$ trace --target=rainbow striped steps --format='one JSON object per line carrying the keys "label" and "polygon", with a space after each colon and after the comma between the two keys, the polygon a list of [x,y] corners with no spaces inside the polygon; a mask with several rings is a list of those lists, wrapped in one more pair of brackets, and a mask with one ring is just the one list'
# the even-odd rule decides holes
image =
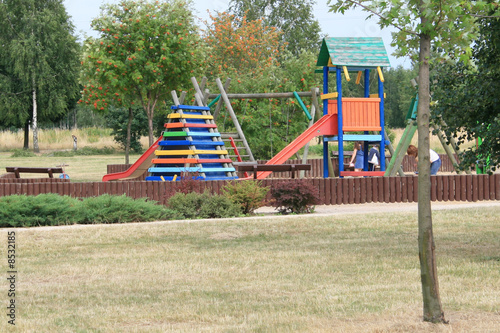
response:
{"label": "rainbow striped steps", "polygon": [[159,147],[155,152],[156,157],[152,159],[153,166],[148,169],[149,175],[145,180],[164,181],[180,180],[184,176],[207,180],[225,180],[238,178],[234,167],[222,140],[219,132],[208,107],[178,105],[172,107],[173,113],[168,115],[169,122],[164,125],[166,130],[162,133],[162,139],[159,143]]}

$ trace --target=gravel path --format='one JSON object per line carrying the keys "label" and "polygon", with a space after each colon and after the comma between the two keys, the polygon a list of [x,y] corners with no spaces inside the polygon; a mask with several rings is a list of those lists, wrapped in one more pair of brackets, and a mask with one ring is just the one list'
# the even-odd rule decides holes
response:
{"label": "gravel path", "polygon": [[[314,214],[308,214],[308,216],[315,215],[323,216],[327,215],[346,214],[364,214],[382,212],[417,212],[418,208],[418,203],[368,203],[364,204],[340,205],[322,205],[316,206]],[[432,210],[458,209],[465,208],[498,207],[499,213],[499,220],[500,218],[500,201],[495,201],[468,202],[458,201],[436,202],[431,203]],[[267,215],[276,213],[273,207],[262,207],[257,210],[257,214],[263,214]]]}

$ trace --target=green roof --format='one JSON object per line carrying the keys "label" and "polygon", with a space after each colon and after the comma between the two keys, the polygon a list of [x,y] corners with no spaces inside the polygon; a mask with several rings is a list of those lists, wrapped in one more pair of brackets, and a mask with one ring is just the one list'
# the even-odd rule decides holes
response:
{"label": "green roof", "polygon": [[388,57],[382,38],[378,37],[328,37],[323,39],[316,66],[328,66],[330,57],[333,66],[361,67],[361,68],[384,67],[390,67],[390,63]]}

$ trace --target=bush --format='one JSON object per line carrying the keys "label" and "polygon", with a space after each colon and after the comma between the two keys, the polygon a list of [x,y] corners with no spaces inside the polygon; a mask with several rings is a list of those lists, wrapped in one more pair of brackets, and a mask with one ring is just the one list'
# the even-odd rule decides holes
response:
{"label": "bush", "polygon": [[162,206],[143,198],[135,200],[126,196],[114,196],[106,194],[101,196],[91,198],[87,198],[81,203],[82,208],[81,212],[82,216],[81,223],[87,224],[98,223],[113,223],[136,222],[175,219],[176,213]]}
{"label": "bush", "polygon": [[86,155],[84,156],[91,155],[109,155],[117,153],[113,147],[107,147],[99,148],[88,146],[86,146],[79,149],[75,151],[76,155]]}
{"label": "bush", "polygon": [[311,183],[303,180],[291,180],[279,183],[274,187],[272,188],[271,193],[274,200],[273,205],[282,214],[294,213],[298,214],[305,213],[310,213],[314,211],[314,207],[319,201],[319,190],[312,185]]}
{"label": "bush", "polygon": [[44,156],[55,157],[71,157],[78,156],[101,155],[110,155],[115,153],[116,152],[114,148],[110,147],[97,148],[95,147],[85,146],[87,147],[80,148],[76,151],[70,150],[72,151],[56,151],[46,154],[44,154]]}
{"label": "bush", "polygon": [[230,182],[222,188],[223,195],[228,198],[234,203],[240,206],[241,212],[246,215],[249,214],[253,214],[256,209],[265,205],[265,197],[269,191],[269,187],[263,187],[261,181],[245,180],[236,181]]}
{"label": "bush", "polygon": [[10,156],[14,158],[19,157],[35,157],[37,156],[33,151],[25,149],[15,149],[14,151],[13,149],[13,154]]}
{"label": "bush", "polygon": [[82,201],[68,196],[61,196],[57,194],[41,194],[37,196],[15,195],[0,198],[0,227],[24,227],[86,223],[114,223],[135,222],[174,219],[178,217],[175,212],[157,204],[141,199],[135,200],[129,197],[105,195],[92,198],[87,198]]}
{"label": "bush", "polygon": [[67,196],[61,196],[57,194],[42,194],[37,196],[15,195],[0,197],[0,227],[30,227],[35,226],[58,225],[77,223],[81,222],[80,207],[80,202],[76,199],[71,198]]}
{"label": "bush", "polygon": [[239,216],[241,214],[239,205],[235,204],[227,197],[216,195],[211,195],[209,192],[199,193],[194,192],[185,194],[179,192],[172,196],[168,201],[168,207],[176,212],[185,219],[206,218],[222,218]]}

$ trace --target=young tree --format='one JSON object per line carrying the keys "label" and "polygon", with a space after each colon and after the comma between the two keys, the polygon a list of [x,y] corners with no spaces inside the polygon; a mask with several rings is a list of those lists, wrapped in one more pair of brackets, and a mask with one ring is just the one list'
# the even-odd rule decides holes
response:
{"label": "young tree", "polygon": [[413,69],[406,69],[401,66],[395,68],[391,68],[384,72],[384,76],[385,80],[384,85],[384,90],[387,94],[387,97],[384,101],[384,106],[385,118],[387,125],[391,128],[404,128],[406,125],[406,116],[412,100],[415,97],[416,91],[411,82],[412,79],[416,79],[418,75],[417,70]]}
{"label": "young tree", "polygon": [[314,17],[313,8],[315,1],[311,0],[242,0],[231,0],[230,5],[229,12],[234,14],[238,18],[246,17],[247,20],[252,21],[263,19],[265,26],[276,27],[282,34],[282,41],[287,43],[287,48],[293,55],[298,56],[303,50],[316,52],[319,48],[321,40],[320,34],[321,30],[319,23]]}
{"label": "young tree", "polygon": [[[1,101],[8,103],[0,106],[11,120],[15,118],[14,124],[28,124],[31,117],[31,124],[33,131],[33,143],[35,152],[39,152],[38,139],[38,118],[46,119],[59,116],[67,110],[68,105],[78,92],[77,75],[79,47],[73,34],[74,29],[65,10],[61,0],[5,0],[0,2],[0,44],[2,48],[0,60],[0,67],[4,76],[3,85],[8,87],[7,97]],[[9,104],[13,103],[14,108]]]}
{"label": "young tree", "polygon": [[329,1],[332,11],[343,13],[350,8],[361,7],[372,16],[378,16],[381,27],[393,26],[398,30],[393,33],[392,44],[397,47],[397,53],[401,56],[411,54],[419,67],[418,91],[419,97],[417,124],[418,128],[419,159],[418,164],[418,224],[419,234],[418,238],[423,300],[423,317],[425,321],[436,322],[446,322],[442,308],[439,291],[432,224],[432,213],[430,201],[430,163],[429,140],[430,100],[430,63],[437,60],[436,53],[431,53],[432,47],[444,57],[451,54],[466,60],[471,56],[471,42],[477,34],[476,13],[484,12],[488,8],[497,4],[483,1],[452,0],[448,1],[436,0],[393,0],[389,1],[349,0]]}
{"label": "young tree", "polygon": [[[275,92],[308,91],[319,83],[320,76],[313,74],[317,55],[311,52],[303,51],[296,56],[285,50],[280,41],[281,34],[277,29],[265,26],[262,19],[250,21],[245,18],[240,19],[226,13],[219,13],[212,17],[213,23],[208,25],[203,38],[207,46],[207,75],[212,82],[217,77],[233,79],[229,90],[233,93],[252,93]],[[295,99],[247,99],[245,100],[232,100],[232,106],[238,116],[240,124],[251,147],[254,157],[258,159],[268,159],[285,147],[288,143],[305,130],[307,126],[307,119]],[[226,115],[222,114],[219,122],[220,130],[224,131],[231,123],[225,120]],[[284,61],[279,64],[278,59]],[[309,105],[310,101],[304,100]]]}
{"label": "young tree", "polygon": [[103,110],[113,103],[119,102],[128,107],[135,103],[142,105],[148,117],[149,144],[153,145],[154,139],[153,117],[158,104],[170,96],[170,90],[181,89],[187,86],[194,71],[200,69],[198,43],[199,39],[198,30],[195,24],[189,1],[175,0],[162,1],[126,0],[116,4],[107,4],[102,7],[101,16],[92,22],[93,29],[99,32],[100,37],[87,39],[84,59],[82,63],[84,67],[84,84],[90,93],[84,95],[84,102]]}
{"label": "young tree", "polygon": [[207,46],[206,69],[208,76],[213,77],[217,77],[223,74],[232,77],[239,77],[248,74],[255,76],[261,76],[270,68],[278,65],[278,57],[283,50],[283,48],[279,41],[281,34],[276,28],[266,26],[261,19],[253,20],[248,20],[244,15],[241,19],[224,12],[211,17],[213,23],[204,31],[204,40]]}

